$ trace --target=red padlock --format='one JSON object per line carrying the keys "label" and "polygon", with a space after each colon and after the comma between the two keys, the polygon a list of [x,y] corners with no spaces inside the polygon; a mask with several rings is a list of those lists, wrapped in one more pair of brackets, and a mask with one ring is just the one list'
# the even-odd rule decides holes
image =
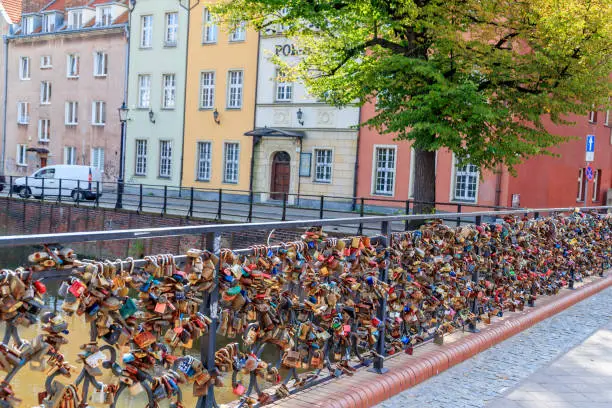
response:
{"label": "red padlock", "polygon": [[238,396],[242,396],[245,392],[246,390],[243,384],[240,381],[236,383],[236,384],[233,388],[232,392],[236,395]]}
{"label": "red padlock", "polygon": [[40,281],[34,281],[33,284],[35,288],[36,291],[42,295],[46,293],[47,289],[45,285]]}

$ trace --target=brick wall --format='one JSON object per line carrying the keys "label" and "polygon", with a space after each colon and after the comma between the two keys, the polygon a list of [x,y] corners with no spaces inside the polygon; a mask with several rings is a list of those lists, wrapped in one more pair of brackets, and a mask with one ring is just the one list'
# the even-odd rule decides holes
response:
{"label": "brick wall", "polygon": [[[29,201],[0,197],[0,233],[6,235],[45,234],[72,232],[130,229],[210,224],[210,221],[201,219],[186,219],[178,217],[149,214],[139,214],[129,211],[119,211],[110,209],[85,207],[77,207],[72,204],[60,204],[44,202]],[[122,240],[93,243],[76,243],[69,245],[82,256],[111,259],[124,258],[128,256],[139,257],[145,255],[165,253],[181,254],[190,248],[204,248],[207,242],[204,235],[190,235],[188,236],[156,238],[152,239]],[[267,229],[229,233],[222,235],[222,247],[237,249],[267,242],[270,233]],[[298,239],[303,230],[275,230],[270,238],[270,244],[284,241],[292,241]]]}

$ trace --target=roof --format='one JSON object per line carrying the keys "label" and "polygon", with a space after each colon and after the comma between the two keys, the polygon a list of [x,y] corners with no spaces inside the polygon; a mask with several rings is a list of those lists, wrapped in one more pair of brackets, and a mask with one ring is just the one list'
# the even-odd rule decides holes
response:
{"label": "roof", "polygon": [[31,148],[27,148],[26,151],[31,152],[35,152],[41,154],[47,154],[51,151],[47,150],[49,149],[43,148],[29,147]]}
{"label": "roof", "polygon": [[305,137],[305,133],[301,131],[292,131],[280,129],[264,127],[262,128],[257,128],[251,131],[245,133],[244,135],[248,136],[267,137],[292,137],[301,138]]}
{"label": "roof", "polygon": [[99,5],[110,4],[115,3],[126,4],[126,0],[94,0],[88,5],[91,6],[91,7]]}
{"label": "roof", "polygon": [[117,25],[118,24],[125,24],[128,22],[129,18],[129,13],[130,12],[126,11],[125,12],[117,17],[113,23],[113,24]]}
{"label": "roof", "polygon": [[65,0],[55,0],[50,4],[46,7],[40,10],[44,12],[49,11],[63,11],[65,8]]}
{"label": "roof", "polygon": [[22,0],[0,0],[0,3],[6,12],[12,23],[15,24],[19,22],[21,18],[22,10]]}

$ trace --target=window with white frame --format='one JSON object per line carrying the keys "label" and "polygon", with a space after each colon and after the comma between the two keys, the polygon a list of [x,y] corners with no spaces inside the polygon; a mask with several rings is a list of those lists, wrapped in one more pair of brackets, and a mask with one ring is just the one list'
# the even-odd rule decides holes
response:
{"label": "window with white frame", "polygon": [[151,75],[145,74],[138,76],[138,85],[139,89],[138,100],[138,108],[150,108],[151,79]]}
{"label": "window with white frame", "polygon": [[96,147],[91,149],[91,166],[101,171],[102,172],[104,172],[104,149],[100,147]]}
{"label": "window with white frame", "polygon": [[32,34],[34,31],[34,25],[35,19],[34,21],[34,16],[28,16],[23,18],[23,33],[26,35]]}
{"label": "window with white frame", "polygon": [[396,170],[396,147],[377,147],[375,151],[375,155],[374,159],[375,163],[374,184],[374,194],[381,195],[393,195],[394,191],[395,176]]}
{"label": "window with white frame", "polygon": [[242,104],[243,84],[243,71],[239,70],[233,70],[228,72],[228,89],[227,108],[232,109],[237,109],[241,108]]}
{"label": "window with white frame", "polygon": [[65,124],[68,125],[77,125],[78,123],[78,102],[74,101],[67,101],[65,105]]}
{"label": "window with white frame", "polygon": [[588,121],[591,123],[597,123],[597,111],[590,111],[588,117]]}
{"label": "window with white frame", "polygon": [[213,43],[217,42],[217,26],[215,18],[207,7],[203,11],[203,24],[202,43]]}
{"label": "window with white frame", "polygon": [[55,13],[47,13],[43,15],[41,31],[43,32],[50,33],[54,31],[55,31],[55,25],[56,17]]}
{"label": "window with white frame", "polygon": [[577,187],[577,191],[576,202],[581,202],[585,200],[584,196],[586,184],[586,180],[584,172],[584,168],[580,168],[578,172]]}
{"label": "window with white frame", "polygon": [[196,176],[198,181],[209,181],[211,176],[211,142],[198,142],[197,151],[198,155],[197,166],[197,174]]}
{"label": "window with white frame", "polygon": [[106,103],[103,101],[93,101],[92,104],[92,125],[99,126],[103,126],[106,121]]}
{"label": "window with white frame", "polygon": [[414,198],[414,184],[415,162],[415,153],[414,148],[411,147],[410,156],[410,165],[409,186],[409,198]]}
{"label": "window with white frame", "polygon": [[94,76],[98,77],[102,77],[107,76],[108,70],[108,54],[100,51],[96,51],[94,55]]}
{"label": "window with white frame", "polygon": [[280,70],[276,70],[276,101],[281,102],[291,101],[293,96],[293,84],[286,81],[287,75]]}
{"label": "window with white frame", "polygon": [[29,80],[30,78],[30,58],[28,57],[20,57],[19,70],[19,76],[20,80]]}
{"label": "window with white frame", "polygon": [[200,109],[212,109],[214,106],[215,82],[215,72],[201,72],[200,93]]}
{"label": "window with white frame", "polygon": [[38,124],[38,140],[41,142],[49,142],[50,140],[50,119],[39,119]]}
{"label": "window with white frame", "polygon": [[77,163],[76,147],[70,146],[65,146],[64,149],[64,164],[71,165],[76,165]]}
{"label": "window with white frame", "polygon": [[608,126],[612,126],[611,118],[612,118],[611,112],[612,112],[611,110],[607,110],[605,114],[605,120],[604,125]]}
{"label": "window with white frame", "polygon": [[602,170],[600,169],[594,170],[593,187],[592,201],[595,202],[600,201],[600,186],[601,174]]}
{"label": "window with white frame", "polygon": [[103,7],[98,7],[97,12],[97,25],[100,26],[110,26],[112,22],[112,12],[111,6],[105,6]]}
{"label": "window with white frame", "polygon": [[315,182],[330,183],[332,178],[332,149],[314,149],[315,161]]}
{"label": "window with white frame", "polygon": [[43,81],[41,82],[40,93],[40,103],[43,104],[50,104],[51,102],[51,94],[52,86],[50,81]]}
{"label": "window with white frame", "polygon": [[27,166],[27,145],[23,144],[19,144],[17,145],[16,164],[19,166]]}
{"label": "window with white frame", "polygon": [[176,46],[177,42],[178,30],[178,12],[171,12],[170,13],[166,13],[165,18],[165,31],[164,46]]}
{"label": "window with white frame", "polygon": [[175,107],[176,89],[176,79],[175,74],[163,74],[163,94],[162,107],[166,109],[172,109]]}
{"label": "window with white frame", "polygon": [[145,15],[141,17],[141,29],[140,48],[148,48],[152,47],[152,39],[153,19],[153,15]]}
{"label": "window with white frame", "polygon": [[78,54],[69,54],[67,57],[67,77],[70,78],[77,78],[79,77],[80,67],[80,59]]}
{"label": "window with white frame", "polygon": [[172,148],[171,141],[160,141],[160,150],[159,173],[159,177],[171,177],[172,152]]}
{"label": "window with white frame", "polygon": [[455,167],[455,175],[454,198],[455,200],[476,201],[476,197],[479,178],[479,169],[475,165],[469,164],[459,165]]}
{"label": "window with white frame", "polygon": [[52,68],[52,60],[50,55],[44,55],[46,56],[41,56],[41,60],[40,67],[42,69],[47,69]]}
{"label": "window with white frame", "polygon": [[236,25],[230,33],[229,40],[232,42],[236,42],[245,41],[246,35],[246,25],[244,21],[242,21]]}
{"label": "window with white frame", "polygon": [[30,111],[30,107],[28,102],[18,102],[18,111],[17,120],[18,124],[27,124],[29,123]]}
{"label": "window with white frame", "polygon": [[135,174],[141,176],[146,175],[147,165],[147,140],[136,140],[136,155]]}
{"label": "window with white frame", "polygon": [[225,143],[224,148],[224,183],[238,183],[239,157],[239,143]]}
{"label": "window with white frame", "polygon": [[68,13],[68,21],[67,28],[70,30],[74,30],[82,28],[83,24],[83,15],[82,10],[70,10]]}

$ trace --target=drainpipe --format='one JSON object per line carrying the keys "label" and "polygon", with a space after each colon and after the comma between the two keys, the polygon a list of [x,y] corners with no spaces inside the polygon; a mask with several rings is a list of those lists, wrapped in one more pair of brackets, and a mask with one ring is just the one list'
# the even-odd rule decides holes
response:
{"label": "drainpipe", "polygon": [[298,170],[297,175],[298,181],[297,200],[298,202],[296,203],[299,207],[300,188],[301,190],[301,179],[300,175],[301,161],[303,146],[303,138],[299,136],[298,141],[299,139],[300,149],[298,163]]}
{"label": "drainpipe", "polygon": [[[261,36],[259,32],[257,32],[258,39],[257,44],[257,50],[256,57],[257,61],[256,65],[255,82],[254,110],[253,123],[253,130],[255,130],[256,126],[257,105],[258,91],[258,79],[260,66],[259,55],[260,50]],[[256,145],[259,141],[258,137],[254,136],[252,142],[252,150],[250,168],[249,193],[253,191],[253,187],[254,179],[253,173],[255,164],[255,149]]]}
{"label": "drainpipe", "polygon": [[498,207],[501,205],[501,194],[502,190],[501,186],[502,182],[503,170],[502,166],[500,165],[497,170],[496,173],[496,187],[495,202],[495,206]]}
{"label": "drainpipe", "polygon": [[3,36],[4,48],[4,79],[3,102],[3,117],[2,140],[2,150],[0,158],[0,174],[5,174],[5,156],[6,150],[7,128],[7,108],[8,78],[8,67],[9,41],[8,36]]}
{"label": "drainpipe", "polygon": [[[360,139],[362,127],[360,125],[357,135],[357,141],[355,161],[354,170],[354,176],[353,195],[351,208],[352,212],[356,210],[356,202],[358,183],[359,156]],[[362,108],[360,105],[359,110],[359,122],[361,122],[361,112]]]}

